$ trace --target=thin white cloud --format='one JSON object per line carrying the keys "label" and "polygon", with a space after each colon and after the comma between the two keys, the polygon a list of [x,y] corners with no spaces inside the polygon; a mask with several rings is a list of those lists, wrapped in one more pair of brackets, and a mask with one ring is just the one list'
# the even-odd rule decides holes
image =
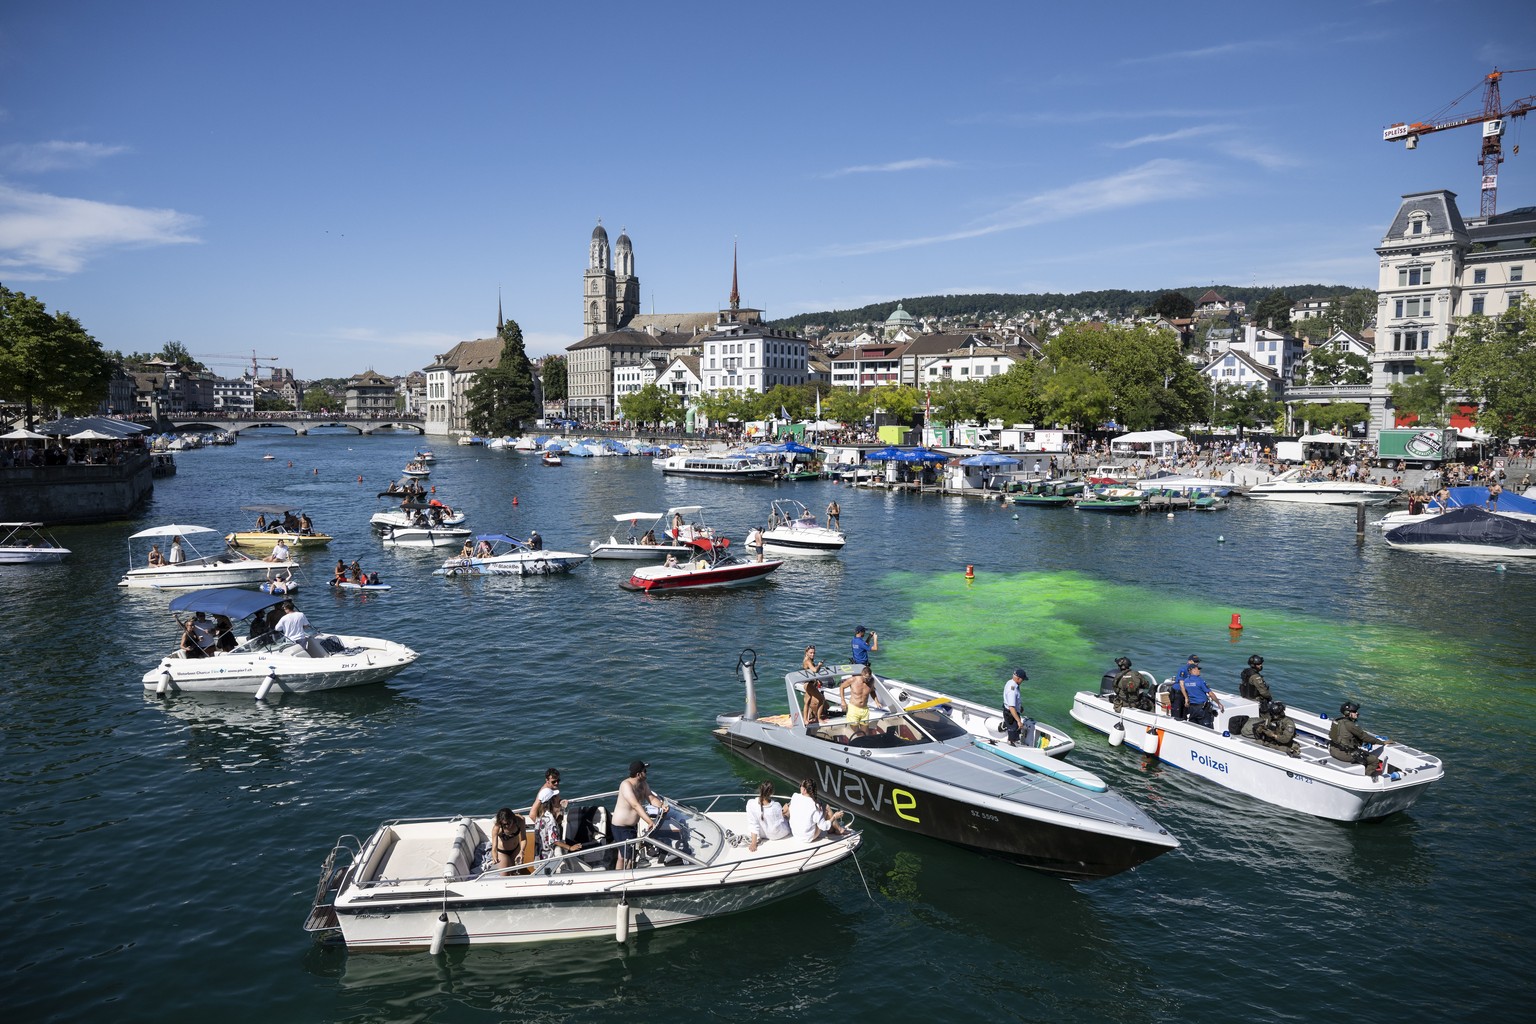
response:
{"label": "thin white cloud", "polygon": [[1244,140],[1235,139],[1219,143],[1214,148],[1232,158],[1250,162],[1269,170],[1280,170],[1303,166],[1305,161],[1294,154]]}
{"label": "thin white cloud", "polygon": [[129,150],[127,146],[82,142],[48,141],[37,143],[13,143],[0,147],[0,166],[19,173],[39,173],[60,170],[71,170],[86,167]]}
{"label": "thin white cloud", "polygon": [[1275,41],[1267,39],[1240,41],[1189,50],[1154,53],[1123,59],[1120,63],[1124,65],[1131,65],[1174,60],[1197,60],[1212,57],[1221,57],[1274,47]]}
{"label": "thin white cloud", "polygon": [[833,178],[848,175],[870,173],[890,173],[956,166],[953,161],[936,158],[917,158],[881,164],[851,166],[828,172],[824,177]]}
{"label": "thin white cloud", "polygon": [[0,269],[14,280],[44,280],[79,272],[94,256],[115,249],[198,242],[193,232],[199,219],[173,210],[141,208],[33,192],[0,183]]}
{"label": "thin white cloud", "polygon": [[1201,195],[1207,187],[1194,166],[1182,161],[1160,158],[1118,174],[1078,183],[1024,198],[1009,204],[972,226],[941,234],[904,239],[881,240],[830,247],[817,254],[824,256],[858,256],[913,248],[986,236],[1045,223],[1064,220],[1151,203]]}
{"label": "thin white cloud", "polygon": [[1208,124],[1186,128],[1164,133],[1144,135],[1127,141],[1106,143],[1109,149],[1125,149],[1143,145],[1184,140],[1229,130],[1228,125]]}

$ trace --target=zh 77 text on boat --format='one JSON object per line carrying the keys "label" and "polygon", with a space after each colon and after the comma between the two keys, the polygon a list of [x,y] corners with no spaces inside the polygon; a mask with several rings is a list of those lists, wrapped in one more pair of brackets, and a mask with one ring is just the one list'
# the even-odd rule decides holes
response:
{"label": "zh 77 text on boat", "polygon": [[916,685],[873,675],[869,717],[842,714],[843,708],[828,707],[826,719],[811,721],[800,697],[806,690],[836,692],[855,666],[826,667],[785,676],[789,714],[758,716],[755,686],[755,654],[747,650],[737,665],[746,686],[746,713],[720,716],[714,735],[727,748],[787,780],[815,779],[827,800],[886,825],[947,841],[1071,880],[1091,880],[1116,874],[1177,847],[1179,843],[1152,819],[1089,772],[1050,755],[1071,750],[1071,741],[1060,731],[1043,726],[1047,747],[999,747],[1001,712]]}

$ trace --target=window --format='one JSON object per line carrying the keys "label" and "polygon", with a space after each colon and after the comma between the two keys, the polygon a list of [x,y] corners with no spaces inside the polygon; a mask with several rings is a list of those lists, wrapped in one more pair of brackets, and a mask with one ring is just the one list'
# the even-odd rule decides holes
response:
{"label": "window", "polygon": [[1433,299],[1429,296],[1415,297],[1394,300],[1395,318],[1425,316],[1433,315]]}
{"label": "window", "polygon": [[1431,268],[1427,266],[1411,266],[1399,268],[1398,287],[1408,287],[1428,285],[1431,279]]}
{"label": "window", "polygon": [[1518,282],[1523,281],[1523,266],[1519,265],[1509,267],[1509,282]]}
{"label": "window", "polygon": [[1485,299],[1482,295],[1472,298],[1471,305],[1471,314],[1483,315],[1485,308]]}
{"label": "window", "polygon": [[1487,269],[1477,269],[1473,271],[1473,284],[1486,284]]}

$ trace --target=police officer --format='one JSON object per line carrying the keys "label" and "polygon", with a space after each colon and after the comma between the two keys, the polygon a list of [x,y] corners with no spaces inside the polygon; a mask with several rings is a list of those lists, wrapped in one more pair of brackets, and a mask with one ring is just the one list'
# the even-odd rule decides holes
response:
{"label": "police officer", "polygon": [[1251,655],[1248,660],[1248,667],[1242,671],[1239,692],[1240,696],[1258,701],[1260,716],[1268,716],[1272,693],[1262,674],[1264,662],[1264,657],[1257,655]]}
{"label": "police officer", "polygon": [[1256,727],[1254,734],[1257,740],[1267,746],[1284,750],[1292,757],[1300,757],[1300,744],[1295,740],[1296,726],[1286,713],[1286,705],[1282,702],[1276,701],[1269,704],[1266,714]]}
{"label": "police officer", "polygon": [[1189,678],[1191,669],[1201,663],[1199,655],[1191,654],[1187,659],[1185,666],[1181,667],[1175,675],[1173,680],[1173,684],[1169,689],[1169,713],[1175,720],[1186,720],[1185,700],[1181,684]]}
{"label": "police officer", "polygon": [[1361,705],[1351,701],[1341,705],[1339,718],[1332,723],[1330,730],[1330,755],[1339,760],[1353,764],[1361,764],[1365,766],[1367,778],[1379,775],[1382,769],[1378,752],[1363,749],[1367,746],[1378,743],[1384,745],[1388,742],[1367,732],[1357,724]]}
{"label": "police officer", "polygon": [[1116,659],[1116,668],[1120,671],[1113,677],[1113,703],[1117,712],[1129,707],[1136,710],[1152,710],[1152,702],[1146,691],[1146,682],[1141,673],[1133,669],[1130,659],[1122,656]]}
{"label": "police officer", "polygon": [[1187,720],[1212,729],[1218,708],[1225,710],[1220,700],[1209,688],[1202,676],[1200,666],[1196,664],[1190,667],[1190,674],[1179,686],[1185,698],[1187,706]]}

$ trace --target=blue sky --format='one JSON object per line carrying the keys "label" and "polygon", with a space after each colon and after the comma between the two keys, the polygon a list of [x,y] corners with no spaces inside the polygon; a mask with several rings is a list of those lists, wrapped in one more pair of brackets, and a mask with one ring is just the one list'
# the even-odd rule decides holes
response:
{"label": "blue sky", "polygon": [[[594,223],[633,238],[644,312],[712,311],[727,302],[733,241],[739,244],[742,300],[774,317],[933,293],[1063,291],[1212,284],[1377,283],[1373,250],[1405,191],[1449,187],[1476,214],[1479,135],[1474,127],[1428,135],[1414,153],[1380,139],[1386,124],[1430,118],[1470,89],[1461,109],[1479,111],[1486,72],[1536,67],[1536,19],[1527,3],[1357,2],[1254,4],[798,3],[761,4],[277,2],[56,2],[6,4],[0,14],[0,282],[76,315],[108,349],[151,351],[174,339],[227,375],[253,350],[309,377],[416,370],[458,341],[494,332],[498,288],[506,315],[521,323],[533,357],[581,339],[581,278]],[[1500,210],[1536,204],[1536,151],[1509,156],[1512,143],[1536,141],[1536,116],[1512,122],[1500,184]],[[1503,100],[1536,94],[1536,72],[1505,78]]]}

